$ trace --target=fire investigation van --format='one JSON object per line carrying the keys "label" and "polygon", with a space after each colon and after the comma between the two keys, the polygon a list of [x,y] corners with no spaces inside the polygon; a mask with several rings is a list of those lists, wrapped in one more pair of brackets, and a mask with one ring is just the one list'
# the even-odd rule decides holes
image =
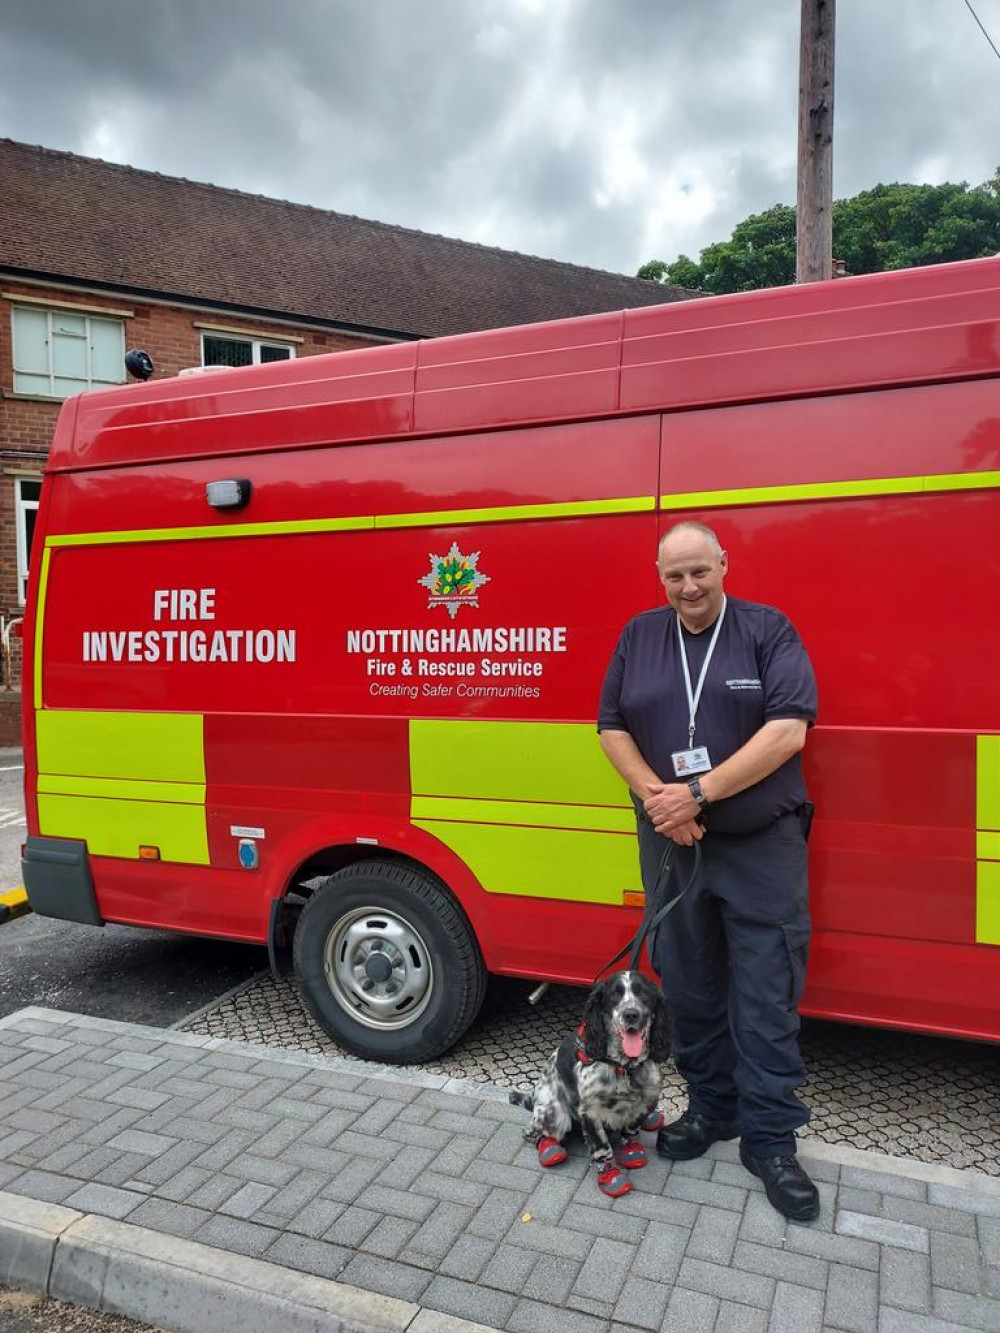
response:
{"label": "fire investigation van", "polygon": [[814,936],[804,1013],[829,1018],[998,1041],[1000,1025],[1000,260],[988,259],[212,372],[84,394],[63,405],[42,490],[25,627],[24,722],[28,824],[24,879],[35,912],[92,925],[116,922],[268,944],[276,967],[293,962],[309,1010],[343,1047],[388,1062],[428,1059],[457,1041],[478,1012],[488,973],[584,984],[638,927],[641,897],[633,814],[625,788],[600,751],[594,723],[603,674],[622,625],[663,598],[654,562],[659,534],[685,515],[712,524],[730,554],[729,592],[782,608],[797,626],[817,670],[821,713],[804,752],[816,817],[810,842]]}

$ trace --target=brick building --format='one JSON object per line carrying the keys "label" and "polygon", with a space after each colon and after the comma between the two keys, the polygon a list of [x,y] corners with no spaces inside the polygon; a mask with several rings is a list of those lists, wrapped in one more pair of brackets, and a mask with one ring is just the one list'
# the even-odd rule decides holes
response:
{"label": "brick building", "polygon": [[[47,448],[61,401],[83,389],[125,382],[124,351],[135,346],[151,353],[158,377],[206,364],[240,365],[684,299],[690,293],[611,273],[529,256],[0,139],[0,477],[0,619],[6,628],[23,610],[32,531]],[[19,641],[7,636],[11,650],[0,689],[0,744],[16,743],[19,725]]]}

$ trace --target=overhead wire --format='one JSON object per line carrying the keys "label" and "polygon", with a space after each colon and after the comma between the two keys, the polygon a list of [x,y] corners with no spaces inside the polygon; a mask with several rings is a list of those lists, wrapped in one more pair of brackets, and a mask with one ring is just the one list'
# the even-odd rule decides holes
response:
{"label": "overhead wire", "polygon": [[1000,52],[987,31],[969,0],[963,0],[966,6],[988,42],[994,53],[1000,60]]}

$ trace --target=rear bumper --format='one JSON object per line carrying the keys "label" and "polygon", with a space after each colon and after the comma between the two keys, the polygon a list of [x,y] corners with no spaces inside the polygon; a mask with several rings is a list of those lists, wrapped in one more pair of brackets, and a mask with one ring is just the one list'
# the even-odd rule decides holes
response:
{"label": "rear bumper", "polygon": [[105,924],[98,907],[86,842],[78,840],[39,836],[28,836],[22,861],[23,881],[31,908],[36,914],[97,926]]}

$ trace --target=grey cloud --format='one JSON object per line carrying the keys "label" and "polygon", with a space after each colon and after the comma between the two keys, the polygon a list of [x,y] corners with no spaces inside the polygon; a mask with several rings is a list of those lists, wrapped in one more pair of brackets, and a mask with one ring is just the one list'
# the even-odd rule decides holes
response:
{"label": "grey cloud", "polygon": [[[841,38],[849,55],[839,63],[836,110],[835,185],[838,194],[849,195],[881,181],[923,179],[967,179],[973,184],[989,177],[1000,160],[997,130],[1000,125],[1000,65],[963,5],[900,0],[895,6],[875,6],[871,13],[858,14],[852,7],[841,25]],[[1000,44],[1000,11],[994,5],[995,39]]]}
{"label": "grey cloud", "polygon": [[[174,0],[140,11],[121,0],[6,0],[0,64],[0,134],[127,161],[133,165],[624,272],[654,255],[668,260],[722,238],[748,213],[794,197],[798,6],[787,0],[546,0],[424,0],[302,0],[284,9],[267,0]],[[885,179],[985,179],[999,160],[994,131],[1000,120],[1000,66],[957,0],[842,0],[838,21],[835,186],[848,195]]]}

